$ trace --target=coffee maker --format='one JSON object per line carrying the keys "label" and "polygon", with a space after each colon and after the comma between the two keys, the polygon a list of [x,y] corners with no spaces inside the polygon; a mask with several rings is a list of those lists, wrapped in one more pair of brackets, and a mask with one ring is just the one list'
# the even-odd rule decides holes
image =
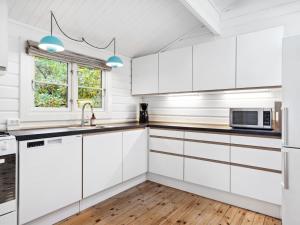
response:
{"label": "coffee maker", "polygon": [[146,103],[141,103],[140,105],[140,109],[139,122],[142,123],[147,123],[149,120],[147,108],[148,108],[148,104]]}

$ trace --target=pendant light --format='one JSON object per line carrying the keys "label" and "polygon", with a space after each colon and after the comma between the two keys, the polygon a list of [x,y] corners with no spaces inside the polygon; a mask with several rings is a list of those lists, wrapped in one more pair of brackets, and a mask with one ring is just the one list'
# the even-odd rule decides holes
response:
{"label": "pendant light", "polygon": [[60,26],[53,12],[51,10],[51,35],[48,35],[42,38],[39,43],[38,47],[43,50],[47,51],[51,53],[59,52],[64,51],[64,47],[63,43],[60,39],[55,36],[53,36],[53,19],[61,32],[64,36],[73,41],[84,43],[94,48],[102,50],[107,49],[113,42],[114,44],[114,55],[108,58],[107,62],[106,60],[106,65],[111,67],[114,68],[122,67],[124,65],[122,60],[120,57],[116,56],[116,38],[114,38],[104,47],[99,47],[94,45],[90,43],[83,37],[81,39],[77,39],[70,36],[65,33]]}
{"label": "pendant light", "polygon": [[51,13],[51,35],[48,35],[42,38],[39,43],[38,47],[43,50],[47,51],[51,53],[64,51],[64,46],[61,40],[55,36],[53,36],[53,19],[52,21],[53,15],[54,17],[52,10]]}
{"label": "pendant light", "polygon": [[116,56],[116,40],[114,37],[113,40],[112,40],[114,44],[114,55],[108,58],[108,59],[106,63],[106,65],[111,67],[114,68],[122,67],[123,66],[123,62],[120,57]]}

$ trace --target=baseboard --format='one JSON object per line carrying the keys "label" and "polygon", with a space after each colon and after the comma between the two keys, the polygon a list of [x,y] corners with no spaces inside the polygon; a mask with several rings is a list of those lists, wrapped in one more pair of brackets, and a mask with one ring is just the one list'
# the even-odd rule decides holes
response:
{"label": "baseboard", "polygon": [[84,199],[69,206],[63,208],[51,213],[25,224],[26,225],[52,225],[69,217],[84,210],[105,200],[126,190],[146,181],[146,174],[144,174],[139,176],[122,183],[103,191],[91,196]]}
{"label": "baseboard", "polygon": [[146,181],[146,174],[144,174],[139,176],[125,182],[121,184],[115,186],[91,196],[81,200],[80,203],[80,211],[82,211],[105,200],[126,190]]}
{"label": "baseboard", "polygon": [[73,204],[63,208],[51,213],[39,218],[25,224],[26,225],[52,225],[58,222],[75,214],[79,212],[79,202],[77,202]]}
{"label": "baseboard", "polygon": [[168,186],[181,190],[199,195],[208,198],[215,200],[246,209],[257,212],[277,218],[281,218],[281,206],[258,200],[234,194],[227,192],[221,191],[214,189],[178,180],[172,178],[166,177],[151,173],[147,173],[147,180],[148,180]]}

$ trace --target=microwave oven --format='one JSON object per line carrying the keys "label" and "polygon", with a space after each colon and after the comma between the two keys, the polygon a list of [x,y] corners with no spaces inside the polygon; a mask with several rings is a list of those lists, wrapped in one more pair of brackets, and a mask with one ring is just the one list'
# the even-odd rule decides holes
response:
{"label": "microwave oven", "polygon": [[271,108],[231,108],[230,111],[230,126],[234,128],[244,128],[263,129],[272,129],[272,117],[273,117]]}

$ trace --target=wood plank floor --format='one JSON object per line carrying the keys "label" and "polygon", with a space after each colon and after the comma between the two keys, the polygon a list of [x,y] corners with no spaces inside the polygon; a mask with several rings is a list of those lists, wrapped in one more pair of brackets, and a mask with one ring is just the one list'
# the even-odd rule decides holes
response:
{"label": "wood plank floor", "polygon": [[172,188],[148,181],[115,196],[86,210],[59,223],[56,225],[281,225],[281,221],[264,215],[226,204]]}

